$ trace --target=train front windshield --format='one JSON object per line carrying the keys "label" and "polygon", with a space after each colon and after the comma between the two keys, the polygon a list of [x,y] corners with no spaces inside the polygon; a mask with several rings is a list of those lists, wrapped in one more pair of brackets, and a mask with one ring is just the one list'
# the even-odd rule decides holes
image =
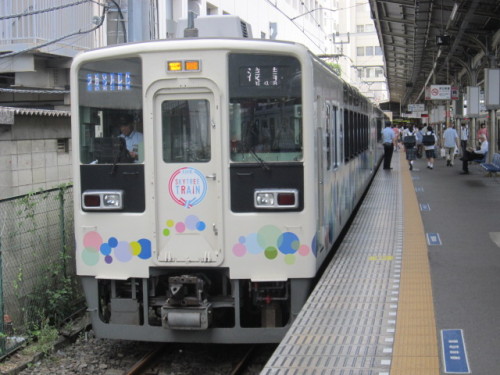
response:
{"label": "train front windshield", "polygon": [[[301,72],[299,60],[289,56],[249,54],[229,54],[229,127],[231,158],[233,162],[251,163],[264,161],[289,162],[302,160],[302,125]],[[80,159],[83,164],[143,163],[144,159],[144,146],[142,116],[142,90],[141,61],[138,57],[97,61],[83,64],[79,72],[80,131]],[[207,161],[210,157],[210,149],[203,124],[209,122],[209,115],[204,102],[169,102],[163,109],[168,125],[164,135],[173,142],[163,156],[167,162],[192,161]],[[197,144],[196,149],[185,146],[187,136],[190,144]],[[179,120],[183,123],[183,132],[179,133]],[[185,131],[187,119],[190,124],[189,132]],[[192,118],[193,111],[197,114]]]}
{"label": "train front windshield", "polygon": [[229,56],[230,120],[231,156],[232,162],[279,161],[286,162],[302,160],[302,112],[300,64],[297,59],[289,56],[256,55],[244,54],[232,54]]}
{"label": "train front windshield", "polygon": [[139,58],[128,58],[124,59],[114,59],[91,62],[83,65],[79,72],[80,134],[80,160],[84,164],[142,163],[144,157],[142,111],[142,87],[141,62]]}

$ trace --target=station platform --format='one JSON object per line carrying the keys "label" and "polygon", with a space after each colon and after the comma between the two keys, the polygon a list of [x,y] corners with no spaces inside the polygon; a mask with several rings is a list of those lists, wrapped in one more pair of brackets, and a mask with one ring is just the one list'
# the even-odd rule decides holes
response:
{"label": "station platform", "polygon": [[457,158],[453,167],[447,167],[445,159],[437,159],[432,170],[427,168],[425,158],[416,161],[410,172],[404,152],[394,153],[391,170],[379,169],[352,225],[328,267],[294,323],[260,374],[397,375],[436,375],[452,373],[485,375],[500,374],[498,359],[500,348],[500,177],[487,177],[479,165],[469,166],[470,175],[460,175],[461,163]]}

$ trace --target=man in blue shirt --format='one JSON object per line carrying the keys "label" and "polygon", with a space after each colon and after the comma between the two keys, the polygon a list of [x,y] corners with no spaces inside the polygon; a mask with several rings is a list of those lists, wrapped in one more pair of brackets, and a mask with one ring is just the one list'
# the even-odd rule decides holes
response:
{"label": "man in blue shirt", "polygon": [[130,156],[134,161],[134,162],[138,162],[139,155],[138,152],[140,144],[143,144],[143,134],[135,130],[131,119],[120,119],[120,133],[121,131],[120,137],[124,138],[126,143],[126,147]]}
{"label": "man in blue shirt", "polygon": [[445,153],[447,161],[447,166],[453,166],[454,162],[455,149],[458,148],[459,141],[458,134],[454,128],[452,123],[449,123],[446,130],[443,133],[443,146],[445,149]]}
{"label": "man in blue shirt", "polygon": [[394,148],[394,143],[395,135],[391,125],[391,121],[385,121],[385,127],[381,132],[384,149],[384,155],[383,170],[389,170],[393,168],[390,167]]}

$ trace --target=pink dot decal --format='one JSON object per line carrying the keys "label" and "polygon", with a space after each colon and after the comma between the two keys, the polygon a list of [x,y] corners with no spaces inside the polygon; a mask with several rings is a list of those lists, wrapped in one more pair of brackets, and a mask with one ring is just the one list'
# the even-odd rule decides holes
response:
{"label": "pink dot decal", "polygon": [[298,253],[302,256],[307,256],[310,252],[310,248],[306,245],[301,245],[299,248]]}
{"label": "pink dot decal", "polygon": [[186,228],[184,223],[180,222],[178,222],[175,226],[175,228],[178,233],[182,233],[184,232]]}
{"label": "pink dot decal", "polygon": [[235,244],[232,249],[235,256],[241,257],[245,255],[246,253],[246,248],[244,245],[240,244]]}
{"label": "pink dot decal", "polygon": [[83,239],[83,243],[84,247],[91,247],[97,249],[99,249],[101,245],[103,242],[102,238],[100,234],[94,231],[85,234]]}

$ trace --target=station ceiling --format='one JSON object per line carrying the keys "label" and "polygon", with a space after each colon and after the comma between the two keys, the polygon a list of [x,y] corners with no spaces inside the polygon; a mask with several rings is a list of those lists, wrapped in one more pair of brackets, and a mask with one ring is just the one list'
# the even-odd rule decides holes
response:
{"label": "station ceiling", "polygon": [[424,102],[426,85],[437,84],[453,84],[459,87],[481,85],[484,68],[498,67],[500,33],[500,0],[369,0],[372,14],[385,60],[387,78],[393,112],[399,112],[399,107],[406,108],[407,104]]}

